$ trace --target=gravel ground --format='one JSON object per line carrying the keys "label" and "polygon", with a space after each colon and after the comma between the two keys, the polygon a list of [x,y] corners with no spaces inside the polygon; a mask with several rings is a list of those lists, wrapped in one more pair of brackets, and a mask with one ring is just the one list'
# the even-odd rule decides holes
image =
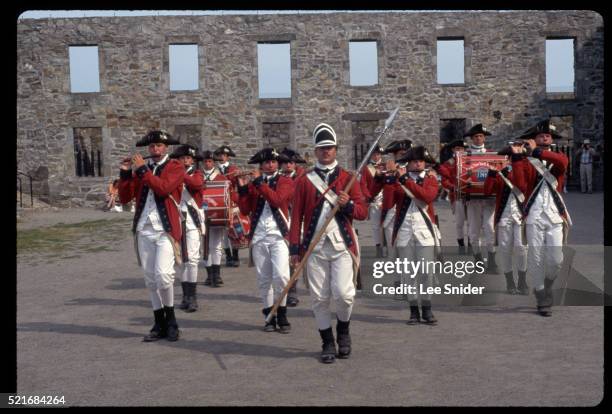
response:
{"label": "gravel ground", "polygon": [[[201,311],[189,314],[176,310],[183,337],[177,342],[142,343],[141,338],[152,326],[152,313],[142,274],[136,263],[129,230],[131,213],[109,213],[85,208],[23,214],[18,223],[18,237],[44,230],[43,237],[68,230],[69,243],[55,244],[52,238],[41,250],[19,249],[17,268],[17,332],[18,394],[23,395],[65,395],[67,406],[326,405],[403,406],[424,405],[593,406],[603,398],[603,308],[594,306],[556,306],[552,318],[540,318],[534,311],[534,298],[502,295],[504,300],[496,306],[460,306],[449,303],[434,305],[438,326],[406,326],[408,314],[406,302],[366,295],[373,279],[364,280],[364,292],[358,294],[351,324],[353,351],[351,358],[328,365],[319,364],[320,339],[311,313],[308,292],[300,283],[300,305],[288,311],[292,334],[264,333],[254,269],[246,267],[246,251],[240,251],[243,262],[240,268],[222,268],[225,286],[216,289],[197,284]],[[580,265],[580,271],[595,280],[604,257],[588,246],[602,246],[603,195],[567,194],[567,203],[576,224],[569,243],[580,244],[593,256]],[[441,202],[437,207],[443,234],[451,245],[455,231],[447,205]],[[362,245],[369,244],[369,225],[359,224]],[[589,210],[579,208],[589,196]],[[178,279],[175,298],[180,300]],[[573,263],[582,263],[577,254]]]}

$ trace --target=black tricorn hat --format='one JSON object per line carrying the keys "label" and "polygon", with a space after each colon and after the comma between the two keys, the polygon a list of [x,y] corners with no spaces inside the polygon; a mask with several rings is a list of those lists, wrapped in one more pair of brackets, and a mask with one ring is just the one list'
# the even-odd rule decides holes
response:
{"label": "black tricorn hat", "polygon": [[224,153],[231,157],[235,157],[236,155],[231,149],[229,146],[225,145],[223,145],[215,150],[214,153],[215,155],[219,155]]}
{"label": "black tricorn hat", "polygon": [[202,160],[211,159],[216,161],[217,159],[217,158],[212,151],[208,150],[207,150],[201,153]]}
{"label": "black tricorn hat", "polygon": [[202,161],[203,159],[202,155],[199,153],[198,148],[188,144],[183,144],[178,147],[170,154],[170,158],[179,158],[182,156],[191,156],[194,160],[198,161]]}
{"label": "black tricorn hat", "polygon": [[278,158],[279,163],[295,162],[296,163],[306,163],[306,159],[305,161],[297,152],[293,150],[288,148],[284,148],[281,152]]}
{"label": "black tricorn hat", "polygon": [[259,151],[255,154],[249,159],[248,164],[258,164],[266,161],[273,160],[278,161],[280,154],[273,148],[267,147]]}
{"label": "black tricorn hat", "polygon": [[464,135],[464,137],[470,137],[476,134],[482,133],[486,136],[491,135],[491,133],[481,124],[477,124],[470,128]]}
{"label": "black tricorn hat", "polygon": [[147,146],[153,143],[163,143],[167,145],[178,145],[181,143],[172,137],[168,132],[161,130],[153,130],[148,133],[136,143],[137,147]]}
{"label": "black tricorn hat", "polygon": [[446,144],[445,147],[451,149],[459,146],[465,148],[467,147],[467,143],[461,139],[456,139]]}
{"label": "black tricorn hat", "polygon": [[408,139],[403,139],[405,140],[399,140],[393,141],[385,148],[383,153],[385,154],[394,153],[400,150],[409,150],[412,146],[412,141]]}
{"label": "black tricorn hat", "polygon": [[556,132],[556,126],[551,123],[550,119],[546,119],[539,122],[535,125],[524,132],[520,137],[522,139],[528,139],[533,138],[540,133],[547,133],[551,135],[555,139],[560,139],[564,137]]}
{"label": "black tricorn hat", "polygon": [[424,161],[429,164],[436,164],[437,161],[435,159],[424,146],[420,145],[415,147],[410,148],[401,158],[397,160],[398,163],[402,163],[411,161],[420,160]]}

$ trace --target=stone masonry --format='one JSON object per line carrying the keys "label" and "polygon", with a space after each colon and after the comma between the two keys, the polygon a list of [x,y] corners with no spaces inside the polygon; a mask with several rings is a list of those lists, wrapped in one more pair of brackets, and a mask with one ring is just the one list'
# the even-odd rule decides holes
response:
{"label": "stone masonry", "polygon": [[[409,138],[438,152],[442,120],[465,119],[466,127],[482,121],[492,132],[491,143],[494,148],[543,117],[560,117],[572,134],[571,146],[588,138],[596,145],[603,144],[603,18],[593,11],[494,11],[490,12],[440,12],[332,13],[328,14],[118,17],[19,20],[17,44],[18,62],[17,152],[18,170],[37,176],[35,191],[56,206],[100,203],[109,180],[118,175],[118,160],[134,152],[134,142],[151,128],[164,128],[181,139],[207,149],[229,144],[238,155],[236,162],[244,166],[254,151],[269,143],[288,144],[304,153],[312,153],[311,132],[316,123],[327,122],[335,128],[340,140],[339,154],[342,165],[353,169],[357,147],[369,143],[392,108],[401,106],[391,139]],[[257,42],[290,42],[291,66],[291,98],[258,99]],[[545,93],[545,40],[552,38],[575,38],[575,93]],[[70,93],[68,49],[73,45],[98,45],[100,81],[100,93]],[[199,54],[199,89],[194,91],[169,91],[169,44],[198,44]],[[436,80],[436,40],[440,38],[463,38],[465,43],[465,84],[440,86]],[[378,85],[350,87],[348,42],[352,40],[376,40],[378,47]],[[102,133],[101,176],[76,177],[75,168],[75,132],[88,128]]]}

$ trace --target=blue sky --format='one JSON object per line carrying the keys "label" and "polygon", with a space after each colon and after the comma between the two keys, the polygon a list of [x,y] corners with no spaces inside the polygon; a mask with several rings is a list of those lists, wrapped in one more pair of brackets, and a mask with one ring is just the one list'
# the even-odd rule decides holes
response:
{"label": "blue sky", "polygon": [[[72,18],[102,16],[203,15],[240,14],[298,14],[349,12],[394,12],[410,10],[370,10],[366,11],[302,10],[218,10],[214,11],[174,10],[135,11],[123,10],[71,10],[59,11],[40,10],[24,12],[19,18]],[[290,59],[288,44],[258,44],[259,83],[260,97],[290,97]],[[573,40],[568,39],[546,41],[546,87],[548,92],[559,92],[574,91],[574,53]],[[170,74],[170,86],[172,90],[192,90],[198,87],[198,70],[205,70],[205,58],[203,68],[198,68],[197,59],[197,48],[193,46],[179,47],[175,45],[169,52],[171,69]],[[375,85],[378,81],[376,44],[372,42],[349,42],[350,72],[350,85]],[[71,85],[73,91],[92,92],[99,91],[99,80],[96,75],[97,57],[93,51],[85,48],[71,48]],[[437,78],[439,83],[464,83],[464,59],[462,42],[437,42]],[[449,12],[464,12],[459,9]],[[409,12],[431,12],[431,10]],[[480,11],[469,11],[475,13]]]}

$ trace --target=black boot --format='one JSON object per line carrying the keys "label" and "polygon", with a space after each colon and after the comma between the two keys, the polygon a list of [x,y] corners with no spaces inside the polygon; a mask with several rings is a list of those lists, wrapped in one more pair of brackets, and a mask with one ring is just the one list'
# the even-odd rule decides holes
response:
{"label": "black boot", "polygon": [[232,252],[230,248],[225,248],[224,250],[226,258],[226,262],[225,266],[228,267],[232,267],[233,265],[233,259]]}
{"label": "black boot", "polygon": [[466,252],[464,240],[462,237],[461,239],[457,239],[458,245],[458,254],[466,254]]}
{"label": "black boot", "polygon": [[518,293],[517,289],[514,282],[513,276],[513,272],[507,272],[509,273],[505,273],[507,293],[512,295]]}
{"label": "black boot", "polygon": [[194,282],[190,282],[189,285],[189,300],[188,307],[185,312],[191,313],[196,311],[200,308],[197,302],[196,291],[197,284]]}
{"label": "black boot", "polygon": [[431,311],[431,301],[427,300],[422,300],[421,303],[421,310],[422,318],[425,324],[432,325],[436,325],[437,321]]}
{"label": "black boot", "polygon": [[486,271],[489,274],[498,274],[499,270],[496,263],[495,256],[495,252],[488,252],[488,263]]}
{"label": "black boot", "polygon": [[551,308],[552,304],[552,300],[549,299],[546,293],[546,288],[539,290],[534,289],[534,293],[536,297],[537,305],[537,311],[541,316],[548,317],[552,316]]}
{"label": "black boot", "polygon": [[174,307],[172,306],[164,306],[164,310],[167,327],[167,339],[170,341],[176,341],[179,339],[180,333],[178,325],[176,319],[175,320]]}
{"label": "black boot", "polygon": [[482,257],[481,253],[475,253],[474,256],[474,262],[482,262],[484,263],[483,257]]}
{"label": "black boot", "polygon": [[213,265],[212,268],[213,272],[213,276],[212,287],[219,287],[223,285],[224,284],[222,279],[221,278],[221,266],[219,265]]}
{"label": "black boot", "polygon": [[336,349],[334,337],[333,332],[331,327],[324,330],[319,330],[323,342],[322,345],[322,349],[320,357],[321,362],[326,363],[334,363],[336,354]]}
{"label": "black boot", "polygon": [[345,322],[337,320],[336,333],[337,331],[338,358],[344,359],[348,358],[351,352],[351,339],[349,329],[350,320]]}
{"label": "black boot", "polygon": [[181,282],[182,290],[183,294],[182,301],[178,307],[183,310],[187,309],[188,305],[188,299],[189,295],[188,291],[187,282]]}
{"label": "black boot", "polygon": [[285,306],[279,306],[277,312],[277,319],[278,329],[280,333],[286,334],[290,333],[291,329],[291,325],[287,319],[287,307]]}
{"label": "black boot", "polygon": [[152,342],[167,337],[167,331],[168,329],[163,308],[161,308],[153,311],[155,323],[148,335],[143,338],[143,342]]}
{"label": "black boot", "polygon": [[239,253],[239,249],[238,248],[234,248],[233,250],[232,263],[232,267],[239,267],[240,265]]}
{"label": "black boot", "polygon": [[206,269],[207,273],[207,277],[205,281],[204,280],[204,285],[211,286],[212,284],[212,272],[213,274],[212,266],[207,266]]}
{"label": "black boot", "polygon": [[410,317],[408,321],[407,322],[408,325],[415,325],[420,323],[421,321],[418,304],[418,301],[411,301],[409,302],[410,308]]}
{"label": "black boot", "polygon": [[299,300],[297,294],[297,279],[295,282],[290,288],[288,292],[287,302],[287,306],[290,307],[296,307],[299,302]]}
{"label": "black boot", "polygon": [[524,271],[518,271],[518,283],[517,290],[520,295],[528,295],[529,293],[529,286],[527,285],[526,276],[526,272]]}
{"label": "black boot", "polygon": [[[264,328],[262,329],[266,332],[272,332],[276,331],[277,327],[277,317],[276,315],[271,318],[269,322],[266,322]],[[267,315],[268,316],[272,309],[272,307],[270,307],[262,309],[262,312],[267,319]]]}

